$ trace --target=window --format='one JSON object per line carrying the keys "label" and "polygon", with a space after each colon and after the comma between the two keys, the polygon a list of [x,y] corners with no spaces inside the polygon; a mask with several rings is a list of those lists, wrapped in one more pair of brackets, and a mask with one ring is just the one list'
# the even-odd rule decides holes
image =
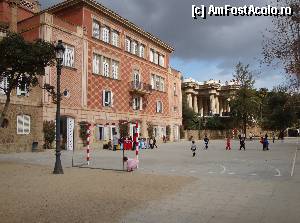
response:
{"label": "window", "polygon": [[177,96],[177,87],[175,82],[173,88],[174,96]]}
{"label": "window", "polygon": [[165,59],[164,61],[164,56],[163,55],[159,55],[159,65],[164,67]]}
{"label": "window", "polygon": [[93,73],[96,74],[100,74],[100,68],[101,56],[96,54],[94,54],[93,57]]}
{"label": "window", "polygon": [[5,89],[9,88],[8,87],[8,82],[7,77],[3,77],[1,81],[0,82],[0,95],[3,94],[5,94]]}
{"label": "window", "polygon": [[104,140],[104,127],[102,126],[98,126],[98,130],[99,134],[97,138],[100,140]]}
{"label": "window", "polygon": [[99,21],[98,23],[95,19],[93,22],[92,29],[93,29],[92,36],[98,39],[100,39],[100,26]]}
{"label": "window", "polygon": [[140,97],[137,97],[133,98],[133,110],[142,110],[142,98]]}
{"label": "window", "polygon": [[26,115],[18,115],[17,118],[17,134],[29,134],[30,132],[30,116]]}
{"label": "window", "polygon": [[110,41],[110,31],[108,27],[104,26],[102,29],[102,40],[107,43],[111,42]]}
{"label": "window", "polygon": [[17,96],[29,96],[28,88],[27,87],[25,83],[21,83],[20,86],[17,87]]}
{"label": "window", "polygon": [[139,70],[135,69],[133,72],[133,75],[134,83],[138,83],[136,84],[140,83],[140,75]]}
{"label": "window", "polygon": [[151,76],[151,88],[154,89],[155,89],[155,76],[153,73]]}
{"label": "window", "polygon": [[164,78],[157,75],[152,74],[151,77],[151,83],[152,89],[154,89],[160,91],[164,91]]}
{"label": "window", "polygon": [[103,57],[103,76],[108,77],[110,76],[110,59],[105,57]]}
{"label": "window", "polygon": [[106,107],[112,107],[113,105],[113,95],[111,91],[103,90],[103,106]]}
{"label": "window", "polygon": [[154,50],[152,48],[150,51],[150,62],[154,62]]}
{"label": "window", "polygon": [[132,41],[132,54],[138,55],[138,45],[136,41]]}
{"label": "window", "polygon": [[145,47],[142,43],[139,47],[139,57],[145,58],[144,57],[145,51]]}
{"label": "window", "polygon": [[162,102],[161,101],[157,101],[156,108],[156,112],[158,113],[162,113]]}
{"label": "window", "polygon": [[117,46],[118,48],[119,44],[119,33],[117,31],[113,31],[112,34],[112,45]]}
{"label": "window", "polygon": [[74,67],[74,56],[75,48],[72,46],[65,44],[64,43],[65,50],[63,60],[63,66],[70,67]]}
{"label": "window", "polygon": [[112,60],[112,78],[114,79],[118,79],[119,71],[119,62],[114,60]]}
{"label": "window", "polygon": [[156,52],[154,52],[154,63],[157,64],[158,64],[158,53]]}
{"label": "window", "polygon": [[126,36],[125,43],[125,49],[127,52],[131,52],[131,40],[127,37]]}

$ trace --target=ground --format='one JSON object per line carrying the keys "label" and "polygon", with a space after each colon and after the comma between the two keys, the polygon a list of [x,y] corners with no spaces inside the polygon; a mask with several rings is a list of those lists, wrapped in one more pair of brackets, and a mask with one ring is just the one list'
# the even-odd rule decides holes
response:
{"label": "ground", "polygon": [[[196,142],[198,146],[196,157],[192,157],[190,142],[170,143],[160,145],[158,149],[150,150],[141,150],[140,155],[140,166],[138,170],[132,173],[117,171],[122,169],[122,152],[107,151],[96,149],[91,152],[91,162],[89,168],[85,165],[85,151],[62,152],[62,161],[65,175],[52,175],[55,160],[54,151],[48,151],[41,153],[28,153],[4,154],[0,155],[0,222],[122,222],[127,223],[144,222],[175,223],[196,222],[211,223],[215,222],[230,223],[237,222],[282,223],[299,222],[300,216],[300,195],[299,191],[300,181],[300,154],[297,155],[298,144],[297,139],[288,139],[283,142],[279,141],[270,144],[270,151],[263,151],[258,141],[246,142],[246,151],[238,151],[238,141],[233,142],[233,147],[231,151],[225,151],[225,140],[217,140],[211,141],[208,150],[203,150],[204,145],[201,141]],[[135,152],[126,152],[126,156],[133,157]],[[74,166],[80,166],[84,168],[72,167],[72,160]]]}

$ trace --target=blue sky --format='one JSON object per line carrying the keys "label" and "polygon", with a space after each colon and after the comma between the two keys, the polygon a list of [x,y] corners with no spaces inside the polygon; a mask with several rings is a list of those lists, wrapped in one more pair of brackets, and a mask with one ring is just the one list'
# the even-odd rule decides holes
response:
{"label": "blue sky", "polygon": [[[226,4],[233,6],[241,6],[253,4],[255,6],[265,6],[271,0],[245,0],[241,1],[231,0],[159,0],[99,0],[98,2],[111,9],[147,31],[173,46],[176,49],[171,58],[171,66],[182,72],[185,77],[191,77],[199,81],[204,81],[210,79],[225,81],[233,78],[234,66],[240,61],[245,64],[250,64],[250,68],[261,75],[256,76],[256,88],[265,87],[270,89],[274,86],[284,82],[285,78],[284,72],[278,67],[268,67],[259,63],[262,56],[262,48],[263,34],[265,34],[267,29],[272,27],[271,17],[257,17],[251,16],[245,17],[239,16],[235,17],[231,16],[227,17],[209,17],[205,20],[201,19],[195,20],[192,17],[192,5],[203,5],[208,6],[212,4],[216,6],[223,6]],[[41,0],[42,9],[61,1],[57,0]]]}

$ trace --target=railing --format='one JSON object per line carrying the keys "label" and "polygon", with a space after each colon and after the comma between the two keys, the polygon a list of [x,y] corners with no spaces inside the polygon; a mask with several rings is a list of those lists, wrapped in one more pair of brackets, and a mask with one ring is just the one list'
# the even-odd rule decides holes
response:
{"label": "railing", "polygon": [[134,90],[140,92],[148,93],[150,92],[152,88],[150,84],[145,83],[141,82],[134,81],[130,82],[131,88],[131,90]]}

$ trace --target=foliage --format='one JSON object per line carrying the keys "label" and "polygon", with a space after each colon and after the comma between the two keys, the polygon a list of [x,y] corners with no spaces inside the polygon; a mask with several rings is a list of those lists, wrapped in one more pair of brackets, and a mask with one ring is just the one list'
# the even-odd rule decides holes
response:
{"label": "foliage", "polygon": [[83,122],[79,122],[80,129],[79,131],[79,135],[81,139],[83,142],[84,146],[86,146],[87,138],[87,131],[89,128],[90,123],[89,123],[85,121],[81,121]]}
{"label": "foliage", "polygon": [[264,36],[263,51],[264,60],[262,61],[270,65],[279,63],[283,65],[287,74],[297,75],[300,79],[300,39],[299,35],[300,25],[300,5],[299,0],[272,0],[272,5],[279,7],[283,6],[287,6],[291,7],[293,12],[293,16],[274,16],[272,19],[272,23],[273,25],[271,29],[267,30],[268,32],[267,36]]}
{"label": "foliage", "polygon": [[120,119],[119,124],[120,137],[124,137],[123,138],[127,137],[129,133],[128,128],[128,122],[123,120],[121,120]]}
{"label": "foliage", "polygon": [[6,96],[6,102],[2,112],[0,116],[0,122],[1,124],[6,115],[10,103],[10,99],[12,91],[18,87],[25,86],[28,91],[33,87],[38,86],[38,77],[45,74],[45,66],[50,66],[54,64],[55,54],[55,49],[53,44],[46,42],[42,40],[38,40],[34,42],[29,42],[25,41],[23,37],[19,34],[12,33],[8,33],[7,37],[4,37],[0,42],[0,50],[1,54],[0,61],[0,81],[6,79],[8,84],[2,88]]}
{"label": "foliage", "polygon": [[52,144],[54,142],[55,138],[55,122],[53,121],[44,121],[43,124],[44,141],[44,146],[43,144],[44,149],[53,149]]}
{"label": "foliage", "polygon": [[257,118],[259,114],[260,100],[256,92],[253,88],[255,82],[253,74],[249,69],[249,65],[244,66],[240,61],[236,66],[234,77],[237,81],[238,80],[241,86],[236,95],[230,102],[231,109],[232,115],[237,123],[241,126],[246,135],[246,127],[252,125]]}
{"label": "foliage", "polygon": [[225,127],[220,117],[209,117],[207,120],[205,127],[206,129],[213,130],[221,130],[225,129]]}
{"label": "foliage", "polygon": [[266,102],[263,106],[263,114],[262,127],[266,129],[275,130],[284,130],[288,127],[292,127],[291,126],[296,120],[296,109],[293,105],[295,104],[291,102],[292,96],[286,93],[287,92],[273,90],[273,91],[268,94],[266,98]]}
{"label": "foliage", "polygon": [[149,136],[150,138],[153,137],[154,131],[154,127],[152,123],[150,122],[148,122],[147,125],[148,138]]}

